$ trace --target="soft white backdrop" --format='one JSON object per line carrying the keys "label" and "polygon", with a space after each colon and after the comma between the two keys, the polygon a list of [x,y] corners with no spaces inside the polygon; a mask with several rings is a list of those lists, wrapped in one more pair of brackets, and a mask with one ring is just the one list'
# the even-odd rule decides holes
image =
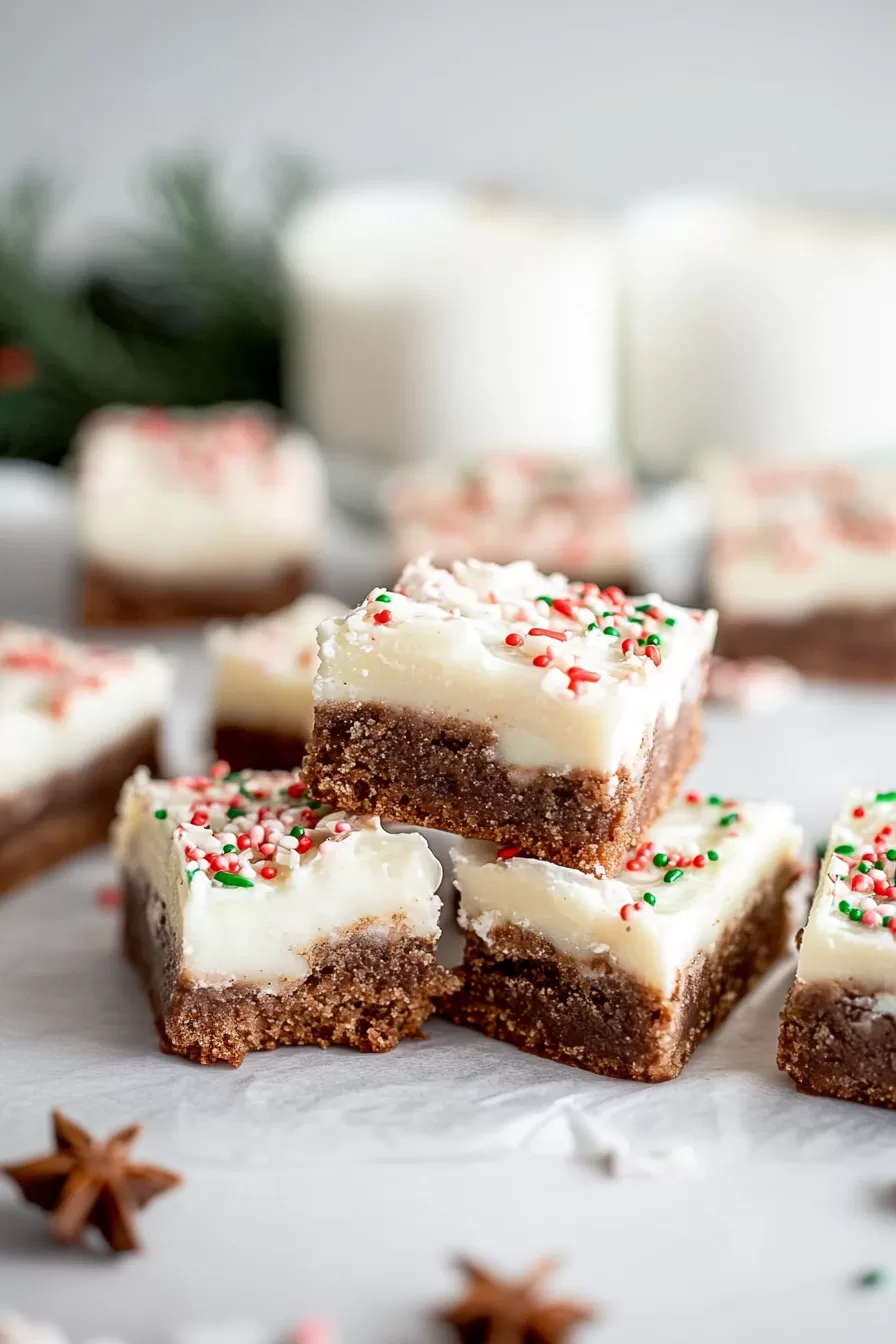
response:
{"label": "soft white backdrop", "polygon": [[731,188],[766,197],[871,209],[896,210],[891,130],[896,120],[896,5],[880,0],[582,0],[181,0],[0,0],[0,183],[25,164],[45,160],[73,183],[67,234],[81,243],[96,223],[125,212],[138,174],[153,151],[191,144],[215,147],[236,174],[274,143],[307,150],[334,179],[387,174],[436,176],[471,182],[506,180],[570,202],[617,205],[649,191],[695,187]]}

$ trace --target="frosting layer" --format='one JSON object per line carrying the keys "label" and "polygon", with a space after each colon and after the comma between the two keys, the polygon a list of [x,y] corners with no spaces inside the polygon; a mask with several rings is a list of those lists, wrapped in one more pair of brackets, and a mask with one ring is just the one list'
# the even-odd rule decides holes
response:
{"label": "frosting layer", "polygon": [[[896,790],[882,793],[855,791],[848,795],[832,828],[816,892],[802,936],[797,971],[798,980],[852,980],[870,991],[896,991]],[[883,1011],[893,1011],[894,999],[887,997]]]}
{"label": "frosting layer", "polygon": [[564,771],[580,768],[611,775],[622,766],[632,766],[660,716],[668,726],[676,720],[682,700],[702,697],[704,658],[711,648],[716,628],[715,613],[689,610],[666,603],[656,595],[630,599],[617,588],[601,590],[597,584],[571,583],[563,574],[545,575],[526,560],[504,566],[471,560],[441,570],[424,559],[407,566],[394,590],[375,589],[349,616],[320,625],[321,666],[314,687],[315,700],[377,702],[484,725],[495,732],[502,758],[507,764]]}
{"label": "frosting layer", "polygon": [[435,939],[438,935],[440,866],[421,835],[384,832],[379,820],[333,812],[310,798],[298,773],[242,771],[231,775],[221,762],[206,776],[160,781],[139,770],[123,790],[113,841],[120,870],[144,876],[163,899],[149,917],[172,921],[181,949],[181,969],[198,984],[221,985],[241,980],[275,992],[281,981],[307,977],[307,953],[320,938],[341,938],[361,925],[366,933],[395,931]]}
{"label": "frosting layer", "polygon": [[0,796],[6,797],[61,772],[76,771],[100,753],[140,727],[162,717],[171,698],[172,668],[156,650],[146,647],[116,650],[78,643],[35,628],[10,622],[0,622],[0,756],[3,766]]}
{"label": "frosting layer", "polygon": [[281,432],[263,408],[218,408],[205,412],[122,409],[104,412],[88,421],[80,432],[76,458],[78,523],[81,548],[89,559],[116,570],[176,580],[244,582],[306,559],[317,547],[324,506],[324,481],[319,452],[311,439],[297,432]]}
{"label": "frosting layer", "polygon": [[293,734],[304,740],[310,738],[313,720],[312,686],[318,663],[317,627],[322,620],[342,614],[347,609],[335,598],[314,594],[305,596],[270,617],[247,620],[236,625],[223,625],[212,628],[206,637],[214,668],[212,699],[216,723]]}
{"label": "frosting layer", "polygon": [[739,803],[721,797],[702,800],[693,794],[669,809],[614,878],[601,878],[502,850],[488,842],[463,841],[452,851],[457,886],[461,894],[459,921],[488,942],[493,929],[508,923],[543,936],[564,954],[586,960],[607,952],[622,969],[666,995],[673,993],[678,975],[697,953],[712,947],[759,883],[786,862],[798,863],[801,835],[789,806],[776,803]]}
{"label": "frosting layer", "polygon": [[715,534],[710,573],[711,597],[725,616],[788,620],[822,608],[871,608],[896,602],[896,470],[885,465],[748,467],[732,463],[714,463],[708,470],[711,498],[710,516]]}

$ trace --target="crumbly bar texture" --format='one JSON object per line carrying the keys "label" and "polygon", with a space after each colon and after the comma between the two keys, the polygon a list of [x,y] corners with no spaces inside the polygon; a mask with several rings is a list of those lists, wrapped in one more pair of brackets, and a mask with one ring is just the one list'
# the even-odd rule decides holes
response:
{"label": "crumbly bar texture", "polygon": [[703,800],[694,799],[672,808],[656,831],[635,850],[616,879],[599,879],[515,855],[502,856],[491,846],[463,842],[455,855],[460,901],[459,917],[466,939],[461,990],[442,1003],[441,1011],[454,1020],[533,1053],[609,1076],[657,1083],[676,1077],[699,1042],[722,1021],[786,948],[793,929],[790,891],[801,870],[798,855],[800,836],[789,809],[775,804],[736,804],[724,799]]}
{"label": "crumbly bar texture", "polygon": [[795,981],[783,1010],[778,1048],[778,1066],[790,1075],[800,1091],[896,1109],[896,790],[877,793],[855,792],[848,797],[832,830],[806,926],[802,933]]}
{"label": "crumbly bar texture", "polygon": [[385,495],[393,553],[399,565],[428,552],[440,566],[474,555],[497,564],[514,560],[522,549],[537,567],[548,572],[558,569],[583,579],[610,581],[626,588],[633,578],[633,483],[623,464],[613,460],[543,454],[503,453],[486,456],[479,464],[465,469],[431,464],[407,469],[393,476]]}
{"label": "crumbly bar texture", "polygon": [[79,644],[42,630],[13,623],[0,623],[0,756],[5,771],[0,802],[0,893],[8,891],[64,858],[105,839],[122,785],[139,765],[155,766],[159,719],[170,697],[171,668],[153,649],[112,650]]}
{"label": "crumbly bar texture", "polygon": [[215,619],[230,619],[248,615],[264,615],[274,612],[303,595],[309,586],[310,568],[305,563],[287,565],[274,573],[237,580],[192,581],[186,576],[175,578],[154,578],[116,570],[97,563],[87,562],[82,566],[79,595],[79,620],[89,628],[193,624]]}
{"label": "crumbly bar texture", "polygon": [[306,589],[308,572],[317,548],[325,506],[324,480],[319,451],[309,438],[285,427],[269,409],[257,406],[222,406],[203,411],[167,411],[113,407],[90,418],[81,429],[75,449],[77,519],[82,568],[80,611],[87,625],[167,624],[272,612],[288,604]]}
{"label": "crumbly bar texture", "polygon": [[114,845],[125,896],[125,950],[141,975],[153,1009],[162,1048],[200,1063],[240,1063],[246,1052],[286,1045],[348,1045],[369,1053],[392,1049],[402,1038],[420,1036],[422,1024],[434,1009],[433,998],[457,984],[435,961],[441,869],[420,835],[388,835],[375,819],[334,814],[311,798],[298,772],[234,771],[219,761],[208,776],[157,782],[141,771],[123,791]]}
{"label": "crumbly bar texture", "polygon": [[311,593],[270,617],[211,627],[206,640],[213,669],[212,708],[217,755],[236,768],[292,769],[300,765],[313,723],[313,681],[318,665],[317,627],[322,620],[344,613],[347,609],[334,598]]}
{"label": "crumbly bar texture", "polygon": [[304,768],[317,795],[338,806],[511,845],[555,863],[613,873],[644,829],[669,805],[699,753],[706,664],[714,633],[714,614],[674,607],[655,596],[628,598],[622,591],[540,574],[528,561],[502,566],[469,561],[443,571],[422,560],[407,568],[394,591],[376,590],[349,616],[320,625],[321,665],[315,684],[314,730]]}
{"label": "crumbly bar texture", "polygon": [[709,577],[711,598],[720,613],[718,653],[731,658],[753,658],[770,654],[783,659],[812,676],[868,682],[892,682],[896,676],[896,509],[893,504],[896,473],[888,465],[788,465],[768,467],[715,463],[708,471],[711,494],[710,515],[714,532]]}

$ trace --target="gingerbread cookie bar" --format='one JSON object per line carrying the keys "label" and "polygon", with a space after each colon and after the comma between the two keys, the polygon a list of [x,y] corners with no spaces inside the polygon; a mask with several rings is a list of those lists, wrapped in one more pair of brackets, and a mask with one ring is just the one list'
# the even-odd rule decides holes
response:
{"label": "gingerbread cookie bar", "polygon": [[792,1077],[800,1091],[896,1109],[896,791],[880,793],[854,792],[848,797],[832,829],[806,926],[802,933],[796,976],[782,1014],[778,1051],[778,1066]]}
{"label": "gingerbread cookie bar", "polygon": [[70,855],[105,840],[122,784],[139,764],[156,765],[159,724],[169,704],[172,675],[169,665],[153,648],[111,650],[79,644],[46,631],[14,623],[0,622],[0,758],[3,764],[0,804],[0,895]]}
{"label": "gingerbread cookie bar", "polygon": [[206,641],[213,665],[212,714],[216,756],[228,760],[234,768],[291,769],[300,766],[313,722],[312,684],[318,663],[317,626],[322,620],[342,614],[347,609],[334,598],[308,594],[285,609],[269,617],[250,619],[238,624],[211,628]]}
{"label": "gingerbread cookie bar", "polygon": [[886,683],[896,679],[896,471],[886,465],[794,465],[766,468],[725,463],[710,469],[710,518],[714,534],[709,569],[710,599],[720,612],[718,653],[736,659],[774,655],[813,676]]}
{"label": "gingerbread cookie bar", "polygon": [[205,411],[168,411],[128,408],[110,409],[90,418],[80,432],[75,454],[79,546],[82,560],[81,619],[88,625],[163,624],[268,613],[288,604],[305,590],[319,541],[324,505],[323,475],[318,449],[308,437],[284,428],[265,407],[220,407]]}
{"label": "gingerbread cookie bar", "polygon": [[459,917],[466,939],[461,991],[444,1003],[444,1012],[454,1020],[535,1053],[602,1074],[656,1083],[676,1077],[699,1042],[716,1027],[785,949],[792,927],[787,893],[799,873],[800,832],[787,805],[740,802],[691,794],[664,815],[614,878],[600,878],[538,860],[483,842],[462,841],[453,853],[460,900]]}
{"label": "gingerbread cookie bar", "polygon": [[472,555],[496,563],[510,563],[523,552],[543,572],[561,571],[579,577],[629,587],[634,576],[634,487],[629,471],[616,459],[547,454],[501,453],[485,456],[478,465],[465,467],[430,463],[405,469],[391,478],[385,496],[392,551],[399,566],[428,553],[438,565],[447,565]]}
{"label": "gingerbread cookie bar", "polygon": [[408,566],[393,591],[377,589],[350,615],[320,626],[321,667],[315,682],[315,726],[304,769],[317,794],[334,805],[524,848],[528,854],[588,871],[616,872],[631,845],[671,802],[699,752],[706,665],[715,630],[715,614],[672,606],[655,595],[630,599],[620,590],[543,575],[528,561],[502,566],[471,561],[440,570],[424,560]]}
{"label": "gingerbread cookie bar", "polygon": [[387,834],[376,819],[333,813],[311,798],[298,772],[234,772],[219,762],[208,776],[159,781],[140,770],[123,790],[113,843],[125,898],[125,947],[147,988],[163,1048],[201,1063],[240,1063],[247,1052],[285,1045],[350,1045],[362,1051],[388,1051],[404,1038],[419,1036],[422,1023],[433,1012],[433,997],[456,983],[435,964],[441,868],[419,834]]}

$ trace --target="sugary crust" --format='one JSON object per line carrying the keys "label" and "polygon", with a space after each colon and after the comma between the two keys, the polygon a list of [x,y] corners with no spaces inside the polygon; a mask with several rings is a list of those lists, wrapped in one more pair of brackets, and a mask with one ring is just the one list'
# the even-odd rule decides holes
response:
{"label": "sugary crust", "polygon": [[79,615],[82,624],[89,627],[136,626],[193,623],[209,620],[271,613],[291,603],[309,589],[309,566],[292,563],[266,579],[253,579],[245,583],[224,580],[205,583],[175,582],[118,572],[89,561],[82,568],[79,598]]}
{"label": "sugary crust", "polygon": [[440,1003],[439,1011],[454,1021],[538,1055],[605,1075],[647,1082],[662,1082],[676,1077],[697,1045],[715,1028],[784,951],[791,933],[787,891],[800,873],[789,860],[758,886],[739,919],[729,926],[711,952],[697,955],[680,975],[674,994],[668,998],[615,965],[605,953],[585,963],[562,954],[541,936],[507,924],[490,932],[488,944],[472,932],[467,932],[461,991]]}
{"label": "sugary crust", "polygon": [[306,780],[317,797],[347,811],[371,812],[390,819],[521,847],[526,854],[591,873],[600,863],[608,876],[616,872],[639,837],[673,801],[685,776],[698,757],[702,740],[700,704],[685,702],[673,727],[659,726],[636,779],[620,769],[614,791],[608,778],[585,770],[565,773],[507,767],[499,758],[494,731],[459,719],[442,719],[380,704],[333,703],[316,704],[314,734],[304,765]]}
{"label": "sugary crust", "polygon": [[800,1092],[843,1099],[896,1110],[896,1016],[874,1013],[870,993],[847,983],[829,981],[795,982],[782,1013],[777,1056],[778,1067],[792,1078]]}
{"label": "sugary crust", "polygon": [[0,814],[0,896],[68,857],[105,840],[115,812],[122,785],[140,764],[156,771],[158,724],[153,721],[98,755],[82,769],[60,774],[5,799]]}
{"label": "sugary crust", "polygon": [[310,952],[311,973],[306,980],[289,982],[278,993],[264,993],[251,984],[239,983],[220,988],[196,985],[178,967],[177,951],[169,924],[162,923],[158,939],[150,931],[144,912],[150,893],[140,881],[125,880],[124,950],[140,975],[150,999],[162,1050],[204,1064],[224,1062],[237,1067],[248,1052],[288,1045],[348,1045],[362,1052],[385,1052],[395,1047],[404,1038],[420,1038],[422,1023],[434,1012],[434,996],[450,992],[458,982],[435,963],[435,940],[394,932],[385,937],[361,929],[340,940],[321,939]]}
{"label": "sugary crust", "polygon": [[233,770],[251,769],[258,770],[293,770],[301,766],[306,747],[304,740],[292,734],[221,724],[216,724],[214,732],[214,749],[217,759],[227,761]]}
{"label": "sugary crust", "polygon": [[727,616],[721,611],[716,647],[717,655],[733,659],[746,659],[773,655],[810,676],[877,684],[896,682],[896,607],[881,608],[827,608],[808,613],[803,618],[778,621]]}

